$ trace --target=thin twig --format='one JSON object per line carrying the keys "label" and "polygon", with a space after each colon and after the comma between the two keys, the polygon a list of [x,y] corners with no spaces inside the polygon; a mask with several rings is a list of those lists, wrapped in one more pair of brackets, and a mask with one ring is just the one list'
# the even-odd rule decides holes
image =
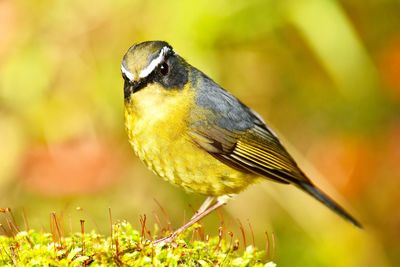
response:
{"label": "thin twig", "polygon": [[153,201],[154,200],[160,209],[164,216],[167,222],[167,229],[168,231],[172,231],[171,222],[167,212],[166,211],[156,199],[154,197]]}
{"label": "thin twig", "polygon": [[255,246],[255,241],[253,229],[251,224],[249,220],[247,220],[248,222],[249,227],[251,234],[252,240],[252,244],[254,248]]}
{"label": "thin twig", "polygon": [[246,237],[245,233],[244,228],[240,220],[238,218],[237,220],[239,224],[240,228],[240,229],[242,236],[244,244],[244,248],[248,247],[247,246]]}
{"label": "thin twig", "polygon": [[81,232],[82,248],[82,255],[84,255],[85,247],[85,238],[84,240],[85,232],[85,220],[81,219],[80,222]]}
{"label": "thin twig", "polygon": [[22,209],[22,214],[25,227],[25,228],[27,232],[31,229],[30,228],[26,212],[25,208]]}

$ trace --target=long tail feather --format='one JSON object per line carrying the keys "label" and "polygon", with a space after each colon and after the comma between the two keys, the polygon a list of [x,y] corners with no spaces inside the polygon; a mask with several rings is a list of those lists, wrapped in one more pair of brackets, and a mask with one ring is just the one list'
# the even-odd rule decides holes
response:
{"label": "long tail feather", "polygon": [[304,182],[301,182],[296,185],[315,198],[333,211],[346,220],[350,222],[354,225],[362,229],[362,225],[353,217],[347,212],[338,204],[323,192],[312,184]]}

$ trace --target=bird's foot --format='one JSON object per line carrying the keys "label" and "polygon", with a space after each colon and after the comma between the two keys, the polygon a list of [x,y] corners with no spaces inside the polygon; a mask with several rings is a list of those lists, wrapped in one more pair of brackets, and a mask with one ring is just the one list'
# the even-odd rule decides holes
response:
{"label": "bird's foot", "polygon": [[153,242],[154,245],[162,244],[163,245],[167,244],[172,243],[174,242],[177,236],[177,233],[172,233],[172,234],[162,238],[158,239],[154,241]]}
{"label": "bird's foot", "polygon": [[212,197],[207,198],[207,199],[200,209],[200,212],[196,213],[191,219],[191,220],[176,230],[170,235],[166,237],[153,241],[153,244],[163,244],[172,243],[175,239],[176,237],[187,229],[194,224],[210,213],[225,204],[230,197],[231,196],[225,195],[224,196],[218,197],[217,201],[214,205],[210,206],[214,198]]}

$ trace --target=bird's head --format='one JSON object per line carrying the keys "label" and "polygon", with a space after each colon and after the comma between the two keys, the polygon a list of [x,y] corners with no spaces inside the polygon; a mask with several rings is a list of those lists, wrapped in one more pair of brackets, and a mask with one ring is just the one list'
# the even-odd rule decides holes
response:
{"label": "bird's head", "polygon": [[124,56],[121,65],[121,69],[124,82],[124,93],[125,101],[128,101],[133,94],[150,86],[165,90],[178,90],[183,88],[188,81],[188,64],[180,56],[176,54],[171,46],[167,42],[161,41],[147,41],[131,46]]}

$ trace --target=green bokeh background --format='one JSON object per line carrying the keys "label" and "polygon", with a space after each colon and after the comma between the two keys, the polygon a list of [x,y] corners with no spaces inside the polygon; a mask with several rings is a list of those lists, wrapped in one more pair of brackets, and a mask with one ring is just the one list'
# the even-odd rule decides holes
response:
{"label": "green bokeh background", "polygon": [[[145,213],[151,226],[158,216],[164,226],[168,223],[157,202],[165,209],[173,226],[178,227],[203,200],[202,196],[187,194],[156,177],[139,162],[129,147],[123,126],[123,96],[120,61],[126,50],[135,42],[158,39],[168,41],[178,53],[261,114],[282,138],[285,145],[312,180],[355,214],[365,224],[365,230],[358,230],[303,193],[289,187],[266,182],[251,187],[233,200],[221,212],[213,214],[203,221],[206,233],[216,234],[223,217],[224,227],[243,242],[239,229],[240,221],[246,231],[247,243],[252,241],[249,223],[253,230],[256,244],[262,248],[266,242],[265,231],[275,236],[275,250],[269,254],[279,266],[394,266],[400,262],[400,117],[400,4],[399,0],[335,1],[328,0],[172,1],[99,1],[0,0],[0,207],[10,207],[22,228],[22,214],[25,209],[30,227],[49,230],[49,215],[53,210],[62,217],[65,233],[79,230],[79,219],[86,219],[87,229],[96,229],[106,234],[109,228],[108,211],[110,206],[114,220],[125,219],[139,227],[139,216]],[[4,217],[0,213],[0,222],[6,225]]]}

